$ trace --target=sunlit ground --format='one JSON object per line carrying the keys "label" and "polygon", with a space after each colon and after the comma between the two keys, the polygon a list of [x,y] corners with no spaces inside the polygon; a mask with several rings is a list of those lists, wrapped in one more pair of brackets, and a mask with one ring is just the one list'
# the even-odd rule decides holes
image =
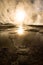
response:
{"label": "sunlit ground", "polygon": [[24,30],[22,26],[20,27],[18,27],[18,29],[16,31],[18,35],[23,35],[24,34]]}

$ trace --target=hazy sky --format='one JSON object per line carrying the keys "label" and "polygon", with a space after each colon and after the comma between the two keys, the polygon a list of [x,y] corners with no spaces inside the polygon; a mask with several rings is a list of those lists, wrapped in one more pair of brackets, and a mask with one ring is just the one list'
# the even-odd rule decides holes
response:
{"label": "hazy sky", "polygon": [[22,7],[25,11],[27,15],[27,16],[24,21],[25,24],[28,24],[26,23],[31,24],[43,24],[43,0],[0,0],[0,22],[5,23],[10,23],[8,22],[16,24],[14,23],[16,23],[15,18],[15,11],[18,7]]}

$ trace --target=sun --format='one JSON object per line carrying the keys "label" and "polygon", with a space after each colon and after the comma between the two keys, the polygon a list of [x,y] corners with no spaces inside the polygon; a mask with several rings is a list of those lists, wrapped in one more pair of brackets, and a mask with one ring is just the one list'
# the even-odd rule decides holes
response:
{"label": "sun", "polygon": [[26,16],[26,14],[25,10],[21,9],[17,9],[15,13],[15,19],[18,24],[22,24]]}
{"label": "sun", "polygon": [[23,21],[25,17],[25,12],[21,10],[22,11],[17,11],[16,13],[16,17],[17,21]]}

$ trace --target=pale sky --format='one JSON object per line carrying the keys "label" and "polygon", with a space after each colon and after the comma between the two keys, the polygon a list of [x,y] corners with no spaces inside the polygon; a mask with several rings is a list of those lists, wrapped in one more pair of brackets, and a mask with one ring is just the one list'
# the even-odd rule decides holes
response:
{"label": "pale sky", "polygon": [[43,0],[0,0],[0,22],[5,23],[12,23],[16,24],[17,22],[15,20],[15,13],[16,9],[20,7],[20,8],[24,8],[23,9],[26,13],[26,17],[23,22],[24,24],[28,24],[26,23],[31,24],[37,24],[35,25],[39,24],[37,25],[41,24],[40,25],[42,24],[43,26]]}

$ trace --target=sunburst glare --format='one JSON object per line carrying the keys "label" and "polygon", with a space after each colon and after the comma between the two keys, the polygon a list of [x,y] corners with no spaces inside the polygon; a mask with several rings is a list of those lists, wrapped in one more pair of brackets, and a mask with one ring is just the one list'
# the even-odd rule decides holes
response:
{"label": "sunburst glare", "polygon": [[17,24],[21,24],[19,25],[23,24],[23,22],[26,16],[26,14],[25,10],[21,9],[18,8],[15,13],[15,22],[16,20]]}

